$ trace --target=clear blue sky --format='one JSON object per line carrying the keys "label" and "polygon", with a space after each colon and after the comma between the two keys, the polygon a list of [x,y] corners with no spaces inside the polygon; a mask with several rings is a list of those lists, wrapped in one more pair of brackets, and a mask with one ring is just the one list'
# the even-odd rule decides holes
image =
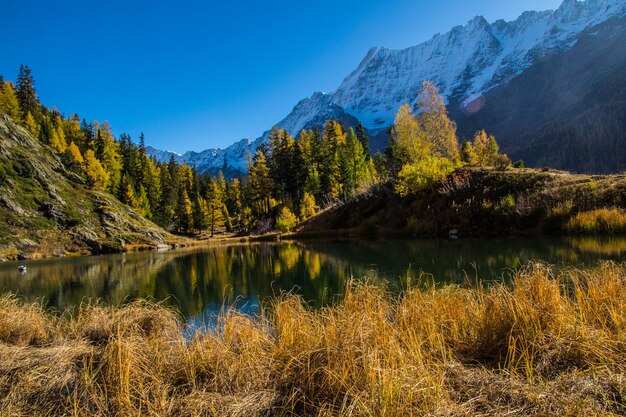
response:
{"label": "clear blue sky", "polygon": [[41,101],[66,113],[78,113],[89,120],[109,121],[116,134],[126,132],[136,139],[142,130],[149,145],[181,152],[226,146],[243,137],[255,138],[285,116],[298,101],[316,91],[332,91],[359,62],[371,46],[402,48],[414,45],[481,14],[491,21],[501,18],[512,20],[525,10],[543,10],[557,8],[561,0],[459,0],[441,1],[402,0],[226,1],[77,1],[0,0],[3,19],[0,28],[0,75],[14,81],[20,62],[31,66]]}

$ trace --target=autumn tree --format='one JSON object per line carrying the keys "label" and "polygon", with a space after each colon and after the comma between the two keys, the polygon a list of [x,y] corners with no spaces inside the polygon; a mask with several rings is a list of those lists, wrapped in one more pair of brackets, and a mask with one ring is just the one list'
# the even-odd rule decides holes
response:
{"label": "autumn tree", "polygon": [[109,181],[109,175],[96,157],[94,152],[89,149],[84,156],[84,170],[88,181],[88,185],[93,189],[100,190],[106,189]]}
{"label": "autumn tree", "polygon": [[22,119],[21,114],[19,103],[16,93],[15,89],[11,83],[2,81],[1,83],[0,96],[0,112],[4,113],[15,121],[20,123]]}
{"label": "autumn tree", "polygon": [[436,86],[430,81],[424,81],[422,88],[418,96],[417,108],[422,112],[419,115],[419,122],[423,129],[428,141],[432,144],[433,148],[434,156],[446,158],[454,162],[459,159],[459,151],[458,141],[456,135],[456,124],[448,117],[448,113],[443,98],[440,94]]}

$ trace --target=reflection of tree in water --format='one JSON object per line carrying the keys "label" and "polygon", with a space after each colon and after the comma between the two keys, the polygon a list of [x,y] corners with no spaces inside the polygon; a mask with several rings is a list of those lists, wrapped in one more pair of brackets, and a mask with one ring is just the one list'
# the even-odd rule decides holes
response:
{"label": "reflection of tree in water", "polygon": [[101,298],[105,303],[116,304],[140,297],[147,297],[177,306],[186,317],[201,317],[207,311],[218,311],[224,303],[236,305],[246,311],[255,312],[267,297],[294,290],[314,307],[327,305],[341,292],[349,279],[367,277],[372,281],[388,283],[392,291],[401,289],[408,275],[415,280],[421,271],[429,274],[440,283],[457,283],[475,279],[488,280],[500,278],[508,270],[538,259],[556,265],[592,266],[600,259],[621,260],[626,251],[626,238],[597,239],[592,237],[560,238],[556,237],[510,238],[492,239],[428,240],[382,240],[316,241],[248,244],[197,248],[183,251],[154,252],[61,259],[27,262],[28,274],[20,276],[16,263],[0,264],[0,290],[11,291],[29,298],[46,299],[49,306],[61,309],[77,305],[86,298]]}

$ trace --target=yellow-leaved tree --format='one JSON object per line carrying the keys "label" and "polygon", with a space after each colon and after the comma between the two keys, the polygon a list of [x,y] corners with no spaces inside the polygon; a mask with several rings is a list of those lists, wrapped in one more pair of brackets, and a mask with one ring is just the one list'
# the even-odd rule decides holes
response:
{"label": "yellow-leaved tree", "polygon": [[414,115],[409,104],[403,105],[397,113],[392,132],[392,154],[396,161],[394,165],[399,165],[399,170],[397,174],[396,191],[402,195],[407,195],[432,186],[455,169],[459,161],[459,147],[456,135],[456,125],[449,117],[442,97],[433,83],[429,81],[425,81],[418,97],[417,107],[421,113]]}
{"label": "yellow-leaved tree", "polygon": [[92,189],[99,190],[105,190],[109,181],[109,175],[97,158],[96,158],[93,150],[89,149],[85,152],[84,159],[84,170],[88,180],[88,184]]}

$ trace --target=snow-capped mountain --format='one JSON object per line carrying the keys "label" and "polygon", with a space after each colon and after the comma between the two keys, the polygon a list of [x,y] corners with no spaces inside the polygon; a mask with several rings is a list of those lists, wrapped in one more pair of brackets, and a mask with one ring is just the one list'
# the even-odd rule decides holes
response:
{"label": "snow-capped mountain", "polygon": [[[373,136],[390,126],[399,107],[406,102],[415,104],[421,83],[425,80],[432,80],[437,85],[445,99],[466,106],[493,88],[507,83],[545,56],[567,50],[575,45],[582,33],[613,17],[626,16],[626,0],[565,0],[556,11],[525,12],[516,20],[509,22],[500,20],[490,23],[479,15],[463,26],[458,26],[443,35],[438,34],[429,40],[416,46],[400,50],[377,47],[370,49],[358,67],[346,77],[336,90],[326,94],[318,92],[296,104],[291,113],[276,125],[296,136],[303,128],[318,126],[330,118],[359,120]],[[176,158],[187,163],[195,163],[200,170],[235,169],[245,168],[248,155],[263,140],[263,136],[254,142],[243,140],[223,150],[208,150],[200,153],[188,152]],[[159,159],[170,158],[161,152],[151,154]]]}
{"label": "snow-capped mountain", "polygon": [[176,161],[180,163],[183,162],[190,166],[194,166],[200,172],[208,172],[215,174],[221,169],[226,176],[234,176],[238,173],[247,171],[250,156],[253,155],[262,138],[253,141],[243,139],[224,149],[208,149],[201,152],[188,151],[183,154],[176,153],[171,151],[161,150],[148,146],[146,148],[147,153],[159,161],[169,161],[173,154]]}

